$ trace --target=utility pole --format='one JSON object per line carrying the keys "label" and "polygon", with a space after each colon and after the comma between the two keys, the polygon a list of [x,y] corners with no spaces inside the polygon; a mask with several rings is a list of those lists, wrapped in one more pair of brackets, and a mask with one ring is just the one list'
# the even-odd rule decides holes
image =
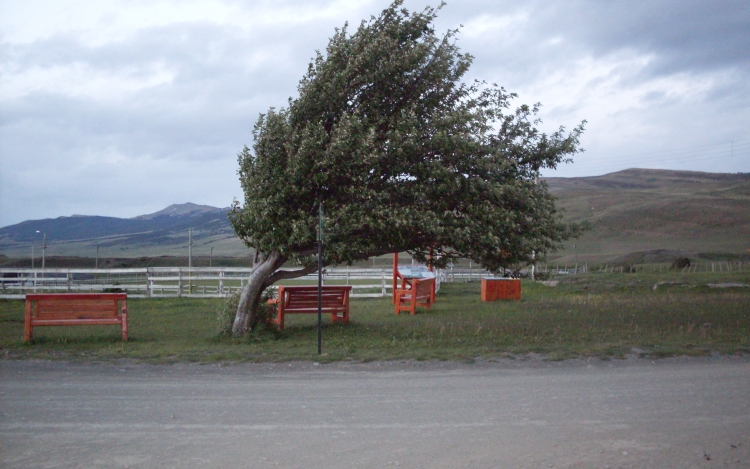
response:
{"label": "utility pole", "polygon": [[96,253],[95,268],[98,269],[98,264],[99,250],[99,246],[97,243],[96,248]]}
{"label": "utility pole", "polygon": [[214,247],[211,247],[210,252],[210,262],[209,266],[212,267],[212,260]]}
{"label": "utility pole", "polygon": [[192,229],[193,228],[189,229],[189,246],[188,244],[189,252],[189,263],[188,267],[191,268],[192,266],[192,244],[193,246],[192,239]]}
{"label": "utility pole", "polygon": [[35,261],[34,250],[34,246],[32,243],[31,250],[31,266],[33,270],[35,267]]}
{"label": "utility pole", "polygon": [[188,264],[189,269],[188,273],[189,287],[189,291],[188,289],[189,294],[192,294],[192,273],[190,270],[192,267],[192,229],[193,228],[189,229],[189,247],[188,245],[189,251],[189,260],[189,266]]}
{"label": "utility pole", "polygon": [[[45,269],[46,247],[47,247],[46,242],[46,232],[43,232],[42,256],[42,269]],[[36,233],[40,233],[39,229],[38,231],[37,229]]]}

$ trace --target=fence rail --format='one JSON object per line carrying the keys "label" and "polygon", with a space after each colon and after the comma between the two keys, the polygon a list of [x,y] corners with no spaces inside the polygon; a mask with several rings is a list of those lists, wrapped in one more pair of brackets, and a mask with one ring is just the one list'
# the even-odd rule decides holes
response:
{"label": "fence rail", "polygon": [[[148,268],[94,269],[32,269],[6,268],[0,269],[0,299],[23,299],[27,293],[62,292],[106,292],[123,291],[136,298],[185,297],[206,298],[227,296],[243,288],[252,269],[239,267],[206,267],[178,268],[153,267]],[[383,297],[391,295],[392,285],[392,268],[331,268],[324,271],[323,284],[336,285],[349,285],[353,286],[352,297]],[[535,267],[536,273],[548,273],[554,275],[583,274],[599,272],[618,273],[665,271],[670,269],[670,264],[646,264],[634,266],[606,265],[589,266],[585,264],[560,265],[540,264]],[[678,270],[684,273],[706,272],[711,273],[750,272],[750,263],[724,261],[693,264]],[[441,282],[467,282],[476,281],[491,273],[479,268],[463,268],[456,267],[438,271],[438,287]],[[317,275],[314,274],[281,283],[285,285],[316,284]],[[524,269],[521,273],[528,274],[530,270]]]}
{"label": "fence rail", "polygon": [[[23,299],[27,293],[63,292],[78,293],[123,291],[136,298],[185,297],[203,298],[224,297],[244,288],[252,268],[221,267],[167,268],[103,269],[0,269],[0,299]],[[390,296],[392,288],[392,270],[388,268],[331,268],[324,271],[323,282],[329,285],[349,285],[353,287],[351,297],[381,297]],[[438,271],[438,282],[462,282],[478,280],[489,273],[481,269],[456,269]],[[317,275],[313,274],[280,283],[287,285],[317,283]]]}

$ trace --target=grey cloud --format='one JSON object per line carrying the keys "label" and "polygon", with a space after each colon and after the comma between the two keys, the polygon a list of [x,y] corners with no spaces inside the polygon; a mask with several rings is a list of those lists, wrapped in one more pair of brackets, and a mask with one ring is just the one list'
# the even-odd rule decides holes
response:
{"label": "grey cloud", "polygon": [[[531,2],[464,0],[449,3],[441,13],[440,23],[448,27],[456,27],[459,23],[470,24],[472,20],[485,16],[524,16],[528,19],[519,38],[500,35],[470,39],[467,34],[459,35],[459,46],[478,57],[473,73],[479,76],[490,69],[500,66],[511,81],[519,81],[557,69],[571,60],[589,55],[597,59],[624,52],[654,56],[642,79],[657,75],[668,75],[681,72],[698,73],[720,69],[743,69],[746,74],[750,66],[750,3],[730,0],[709,1],[661,0],[636,1],[628,0],[605,1],[585,0],[563,2],[535,1]],[[561,40],[555,44],[549,43],[555,39]],[[517,22],[505,30],[518,26]]]}
{"label": "grey cloud", "polygon": [[[44,69],[77,64],[92,72],[141,82],[161,68],[174,75],[173,81],[130,92],[125,100],[74,96],[63,89],[47,88],[2,102],[0,117],[0,209],[0,225],[32,218],[78,213],[117,215],[113,210],[126,198],[128,207],[118,208],[132,215],[160,209],[168,204],[189,201],[227,206],[238,189],[235,155],[244,144],[252,145],[251,129],[259,113],[287,104],[316,49],[324,49],[331,35],[348,20],[352,30],[371,14],[376,14],[390,2],[383,0],[364,6],[350,16],[292,24],[279,23],[247,29],[201,22],[181,23],[135,30],[124,39],[91,46],[75,35],[58,34],[29,44],[0,44],[3,76],[12,76],[37,67]],[[508,26],[517,29],[515,37],[499,32],[477,35],[466,27],[458,36],[458,45],[477,58],[468,78],[486,78],[514,90],[541,82],[547,75],[572,72],[576,61],[589,57],[595,61],[630,54],[651,54],[655,60],[638,75],[626,70],[612,70],[621,88],[632,87],[658,77],[682,73],[694,75],[721,73],[722,81],[712,84],[705,97],[688,103],[655,92],[644,96],[651,107],[645,113],[628,109],[612,116],[610,122],[592,122],[583,144],[590,150],[583,159],[607,154],[596,170],[617,168],[617,125],[639,120],[667,135],[656,144],[645,134],[639,148],[697,139],[701,129],[712,142],[740,134],[750,106],[748,67],[750,6],[747,2],[654,0],[650,1],[512,1],[452,0],[439,12],[437,31],[465,25],[482,16],[526,14],[529,20]],[[576,105],[558,104],[542,109],[551,122],[572,126],[578,123]],[[109,151],[122,155],[124,162],[88,161],[83,155],[106,155]],[[267,5],[287,7],[283,14],[293,14],[297,1],[286,0]],[[407,0],[406,7],[418,11],[433,0]],[[539,97],[522,95],[519,102],[536,102]],[[55,183],[55,171],[69,179]],[[91,202],[90,192],[106,194]],[[330,3],[322,0],[315,4],[321,9]],[[106,190],[117,186],[116,196]]]}

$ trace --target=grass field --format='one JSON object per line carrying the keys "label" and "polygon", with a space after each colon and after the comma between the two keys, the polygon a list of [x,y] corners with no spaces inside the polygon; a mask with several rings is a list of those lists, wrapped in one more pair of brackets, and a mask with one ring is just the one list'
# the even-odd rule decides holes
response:
{"label": "grass field", "polygon": [[71,360],[109,360],[123,358],[152,362],[193,361],[386,360],[405,359],[471,360],[477,358],[517,357],[532,353],[544,354],[549,359],[589,356],[615,358],[634,353],[648,356],[695,355],[711,353],[750,353],[750,287],[711,288],[709,284],[750,284],[750,273],[694,274],[647,272],[634,274],[606,273],[560,276],[556,288],[524,280],[522,301],[481,303],[478,283],[444,283],[432,310],[418,309],[417,316],[395,315],[389,299],[352,299],[350,325],[331,325],[324,314],[323,356],[317,356],[315,315],[290,315],[284,333],[264,327],[238,340],[217,334],[217,312],[222,309],[223,300],[185,299],[129,299],[131,341],[120,342],[118,327],[44,327],[35,329],[32,343],[22,344],[24,302],[8,300],[0,301],[0,353],[6,358],[55,358]]}

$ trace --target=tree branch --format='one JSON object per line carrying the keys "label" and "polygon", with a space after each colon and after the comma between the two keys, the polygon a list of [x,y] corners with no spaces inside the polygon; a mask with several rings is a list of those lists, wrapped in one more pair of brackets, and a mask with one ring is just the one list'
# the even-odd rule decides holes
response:
{"label": "tree branch", "polygon": [[313,267],[307,267],[300,269],[292,271],[284,270],[279,270],[275,272],[267,278],[264,282],[264,287],[268,287],[276,282],[281,280],[297,278],[317,271],[317,266]]}

